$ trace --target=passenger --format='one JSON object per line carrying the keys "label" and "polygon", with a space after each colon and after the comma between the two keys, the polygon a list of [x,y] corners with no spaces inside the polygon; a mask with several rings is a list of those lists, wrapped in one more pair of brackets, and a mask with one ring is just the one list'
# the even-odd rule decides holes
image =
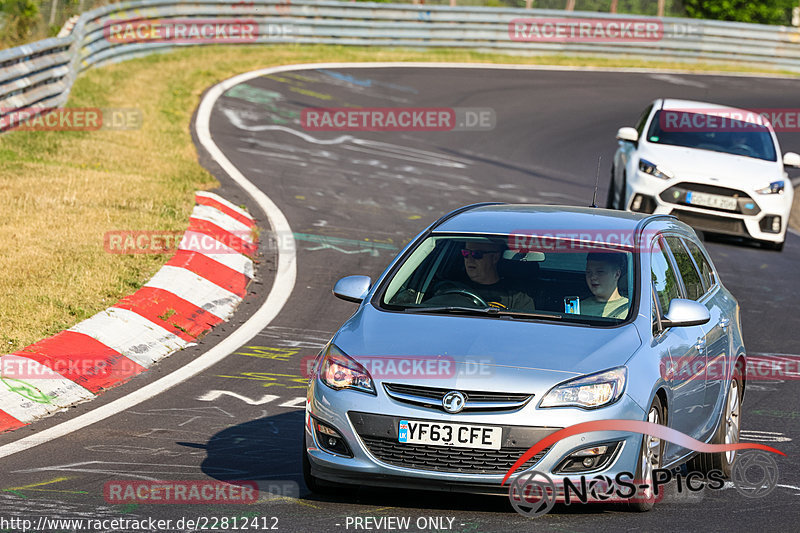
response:
{"label": "passenger", "polygon": [[628,315],[629,299],[620,295],[618,286],[619,280],[625,271],[625,255],[621,253],[588,253],[586,267],[586,282],[593,296],[580,300],[580,314],[587,315],[623,319]]}

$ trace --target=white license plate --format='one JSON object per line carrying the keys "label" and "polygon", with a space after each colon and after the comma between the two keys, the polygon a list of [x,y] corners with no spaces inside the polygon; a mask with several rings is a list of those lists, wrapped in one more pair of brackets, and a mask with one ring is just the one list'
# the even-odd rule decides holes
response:
{"label": "white license plate", "polygon": [[736,212],[738,203],[736,198],[717,195],[694,192],[687,192],[686,197],[686,203],[694,205],[717,208]]}
{"label": "white license plate", "polygon": [[399,424],[398,439],[400,443],[422,444],[438,446],[446,446],[470,448],[492,449],[496,450],[501,448],[502,438],[502,428],[498,427],[469,425],[446,423],[400,420]]}

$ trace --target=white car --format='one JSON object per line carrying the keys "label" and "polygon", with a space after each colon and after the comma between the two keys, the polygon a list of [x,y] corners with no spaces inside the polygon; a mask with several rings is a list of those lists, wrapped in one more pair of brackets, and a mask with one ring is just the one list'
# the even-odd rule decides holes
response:
{"label": "white car", "polygon": [[684,100],[658,99],[644,110],[635,128],[623,127],[616,133],[619,144],[613,162],[607,207],[651,214],[671,214],[695,228],[706,232],[739,236],[759,240],[764,247],[780,251],[783,247],[793,198],[793,187],[785,171],[785,166],[800,167],[800,155],[788,151],[781,158],[779,144],[772,126],[764,117],[756,112],[714,104]]}

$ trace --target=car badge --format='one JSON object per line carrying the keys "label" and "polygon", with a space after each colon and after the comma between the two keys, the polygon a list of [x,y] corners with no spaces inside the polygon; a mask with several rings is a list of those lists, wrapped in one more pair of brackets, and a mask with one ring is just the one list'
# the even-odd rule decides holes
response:
{"label": "car badge", "polygon": [[464,394],[458,391],[451,391],[444,395],[442,401],[442,405],[445,411],[452,414],[460,412],[465,407],[466,398]]}

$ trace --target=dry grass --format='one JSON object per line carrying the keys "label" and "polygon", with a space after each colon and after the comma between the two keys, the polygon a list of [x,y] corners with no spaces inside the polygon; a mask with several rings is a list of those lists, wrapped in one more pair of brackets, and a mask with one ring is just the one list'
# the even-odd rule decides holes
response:
{"label": "dry grass", "polygon": [[[237,73],[274,65],[326,61],[446,61],[610,66],[728,71],[743,71],[741,66],[663,63],[641,60],[584,58],[553,56],[527,57],[483,54],[466,51],[421,51],[305,46],[266,47],[202,47],[161,54],[93,70],[82,75],[74,86],[69,107],[140,108],[144,118],[140,131],[52,132],[17,132],[0,136],[0,191],[3,201],[0,213],[0,259],[4,269],[0,281],[0,353],[14,351],[83,320],[140,287],[169,258],[161,255],[122,256],[104,252],[103,233],[112,230],[184,230],[196,190],[213,188],[217,181],[198,165],[190,134],[190,118],[204,89]],[[753,67],[749,72],[771,72]]]}

